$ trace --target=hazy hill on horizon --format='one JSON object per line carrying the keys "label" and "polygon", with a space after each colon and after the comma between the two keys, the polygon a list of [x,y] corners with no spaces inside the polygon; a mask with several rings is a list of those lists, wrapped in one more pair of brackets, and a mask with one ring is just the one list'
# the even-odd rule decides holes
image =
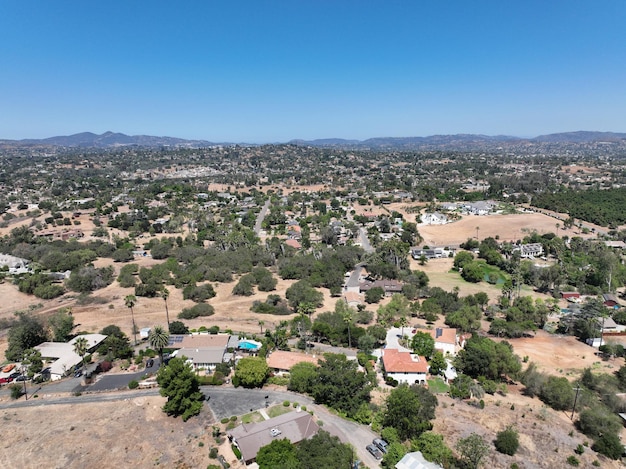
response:
{"label": "hazy hill on horizon", "polygon": [[[385,150],[434,149],[438,148],[467,150],[473,147],[481,147],[486,145],[515,144],[522,142],[535,143],[551,143],[576,144],[598,142],[626,142],[626,133],[591,131],[575,131],[542,135],[532,138],[524,138],[502,135],[493,136],[478,134],[433,135],[422,137],[378,137],[362,140],[331,138],[310,140],[296,139],[281,143],[322,147]],[[91,132],[84,132],[66,136],[58,136],[42,139],[0,140],[1,146],[53,146],[91,148],[112,148],[126,146],[155,147],[205,147],[219,145],[235,145],[227,142],[216,143],[204,140],[192,140],[163,136],[136,135],[132,136],[109,131],[99,135]],[[258,144],[239,143],[237,144],[253,146]]]}

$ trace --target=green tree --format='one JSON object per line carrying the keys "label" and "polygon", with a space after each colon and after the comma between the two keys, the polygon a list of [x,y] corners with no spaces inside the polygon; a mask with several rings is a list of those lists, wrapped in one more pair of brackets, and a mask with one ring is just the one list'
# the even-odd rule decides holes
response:
{"label": "green tree", "polygon": [[85,368],[85,357],[88,350],[88,340],[84,337],[78,337],[74,342],[74,352],[80,356],[82,361],[82,367]]}
{"label": "green tree", "polygon": [[298,469],[302,468],[298,459],[296,447],[286,438],[274,440],[269,444],[260,448],[256,457],[256,462],[259,466],[260,469]]}
{"label": "green tree", "polygon": [[436,351],[433,355],[429,362],[430,367],[429,369],[429,373],[434,376],[434,375],[438,375],[447,369],[447,363],[441,351]]}
{"label": "green tree", "polygon": [[157,374],[157,382],[160,387],[160,393],[162,397],[167,397],[167,401],[163,407],[163,411],[172,416],[182,416],[183,421],[187,421],[190,417],[200,413],[204,396],[199,388],[198,380],[190,365],[184,362],[182,358],[175,357],[170,360],[167,366],[161,366]]}
{"label": "green tree", "polygon": [[163,349],[168,346],[170,337],[168,332],[163,327],[159,325],[154,325],[151,329],[148,336],[148,341],[151,347],[157,350],[160,358],[160,363],[163,364]]}
{"label": "green tree", "polygon": [[617,460],[621,458],[624,452],[624,445],[617,433],[610,432],[606,432],[599,437],[592,446],[592,449],[597,452],[606,456],[611,459]]}
{"label": "green tree", "polygon": [[385,292],[383,288],[381,287],[374,287],[372,288],[371,288],[365,292],[365,301],[370,304],[373,303],[378,303],[385,296]]}
{"label": "green tree", "polygon": [[453,458],[453,454],[450,448],[446,446],[442,435],[428,431],[423,433],[411,441],[411,451],[421,451],[425,459],[431,462],[434,462],[442,466],[447,467]]}
{"label": "green tree", "polygon": [[181,321],[174,321],[169,324],[169,330],[170,334],[175,334],[180,335],[189,334],[189,330],[187,326]]}
{"label": "green tree", "polygon": [[74,327],[74,318],[71,313],[71,312],[64,308],[62,308],[50,317],[49,322],[53,335],[53,342],[67,342],[71,336],[71,333]]}
{"label": "green tree", "polygon": [[464,349],[460,351],[455,360],[455,366],[457,370],[474,378],[482,376],[492,380],[499,380],[509,377],[515,377],[521,369],[520,358],[514,355],[512,345],[506,341],[496,342],[488,338],[474,335],[467,342]]}
{"label": "green tree", "polygon": [[421,386],[409,386],[403,384],[392,390],[386,401],[386,408],[382,422],[383,426],[388,427],[392,427],[396,429],[401,440],[405,440],[417,437],[423,432],[429,430],[433,427],[430,422],[435,416],[435,408],[437,405],[437,398],[427,389]]}
{"label": "green tree", "polygon": [[24,357],[22,363],[27,369],[27,376],[32,379],[35,374],[40,372],[43,368],[43,362],[40,350],[38,350],[31,348],[24,351]]}
{"label": "green tree", "polygon": [[321,430],[311,438],[301,441],[297,448],[298,460],[300,461],[302,469],[339,468],[348,468],[352,463],[354,458],[352,448],[347,444],[342,443],[337,436],[331,435],[326,431]]}
{"label": "green tree", "polygon": [[467,251],[459,251],[454,258],[453,265],[456,270],[461,269],[465,267],[469,263],[473,262],[474,258],[473,254]]}
{"label": "green tree", "polygon": [[317,307],[323,306],[323,294],[312,287],[310,283],[304,280],[300,280],[289,287],[286,291],[285,295],[291,307],[295,309],[302,303],[309,303]]}
{"label": "green tree", "polygon": [[17,314],[17,319],[13,326],[9,329],[8,336],[8,346],[5,355],[8,360],[13,361],[18,361],[22,359],[25,350],[32,348],[48,340],[48,331],[41,319],[30,314],[21,312]]}
{"label": "green tree", "polygon": [[433,337],[427,332],[417,331],[413,337],[411,341],[411,348],[413,352],[421,356],[424,356],[427,360],[431,358],[435,351],[435,341]]}
{"label": "green tree", "polygon": [[107,355],[111,359],[115,358],[122,359],[132,358],[133,352],[129,339],[121,330],[117,325],[108,325],[99,332],[108,337],[102,342],[98,348],[98,353],[101,355]]}
{"label": "green tree", "polygon": [[235,379],[243,386],[249,388],[262,387],[269,375],[269,369],[265,360],[260,357],[247,357],[239,360],[235,368]]}
{"label": "green tree", "polygon": [[465,265],[461,273],[462,278],[468,282],[475,283],[482,281],[484,277],[482,265],[478,262],[474,261]]}
{"label": "green tree", "polygon": [[393,442],[388,445],[387,450],[383,457],[382,464],[382,468],[395,468],[397,463],[402,459],[407,452],[406,447],[401,443],[397,442]]}
{"label": "green tree", "polygon": [[343,354],[326,353],[319,363],[318,379],[313,386],[311,393],[317,403],[325,404],[350,416],[355,414],[362,402],[369,402],[371,386],[365,373],[358,371],[358,365],[356,361],[350,360]]}
{"label": "green tree", "polygon": [[370,355],[374,348],[376,344],[376,338],[368,334],[366,334],[359,337],[358,342],[358,349],[367,355]]}
{"label": "green tree", "polygon": [[456,448],[459,452],[462,458],[470,468],[477,469],[482,461],[489,452],[489,447],[482,436],[472,432],[468,437],[460,439],[457,443]]}
{"label": "green tree", "polygon": [[133,308],[136,304],[137,301],[135,295],[128,295],[124,298],[125,306],[130,309],[132,320],[132,326],[134,338],[134,345],[138,344],[137,343],[137,339],[136,336],[137,330],[134,317],[134,313]]}
{"label": "green tree", "polygon": [[313,363],[305,362],[301,362],[294,365],[290,370],[289,382],[288,389],[300,393],[309,393],[311,390],[318,376],[318,369]]}
{"label": "green tree", "polygon": [[504,430],[498,432],[495,439],[494,444],[497,450],[501,453],[506,454],[511,456],[515,454],[519,447],[519,435],[517,431],[513,428],[509,426]]}
{"label": "green tree", "polygon": [[566,410],[572,408],[574,397],[574,390],[570,382],[564,377],[549,376],[543,384],[539,395],[540,399],[548,405],[556,410]]}

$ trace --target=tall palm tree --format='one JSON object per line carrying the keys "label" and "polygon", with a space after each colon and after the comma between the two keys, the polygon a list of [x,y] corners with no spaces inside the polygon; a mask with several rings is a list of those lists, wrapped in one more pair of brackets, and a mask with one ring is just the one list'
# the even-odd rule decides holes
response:
{"label": "tall palm tree", "polygon": [[404,333],[403,335],[404,326],[405,328],[408,324],[408,320],[406,316],[402,316],[399,320],[399,321],[401,328],[401,339],[404,339]]}
{"label": "tall palm tree", "polygon": [[136,295],[127,295],[124,300],[125,301],[125,305],[129,308],[131,312],[132,322],[132,326],[134,338],[134,345],[137,345],[136,335],[136,331],[137,331],[135,322],[134,317],[133,307],[136,305],[137,300],[135,296]]}
{"label": "tall palm tree", "polygon": [[163,364],[163,350],[169,343],[169,334],[161,325],[157,325],[152,327],[149,334],[148,339],[150,346],[158,350],[160,360],[160,364]]}
{"label": "tall palm tree", "polygon": [[349,347],[350,349],[351,347],[351,327],[353,318],[352,313],[350,310],[344,312],[344,314],[343,319],[347,326],[348,331]]}
{"label": "tall palm tree", "polygon": [[169,296],[170,292],[167,288],[163,288],[161,292],[161,298],[164,300],[166,312],[166,317],[168,329],[168,333],[169,331],[170,322],[169,319],[169,314],[167,300]]}
{"label": "tall palm tree", "polygon": [[88,346],[88,342],[86,338],[84,337],[80,337],[75,340],[74,347],[74,352],[81,356],[83,369],[85,366],[85,361],[84,363],[86,352],[87,354]]}
{"label": "tall palm tree", "polygon": [[265,324],[266,323],[262,320],[259,320],[258,322],[258,326],[259,324],[261,331],[261,335],[263,332],[263,327]]}

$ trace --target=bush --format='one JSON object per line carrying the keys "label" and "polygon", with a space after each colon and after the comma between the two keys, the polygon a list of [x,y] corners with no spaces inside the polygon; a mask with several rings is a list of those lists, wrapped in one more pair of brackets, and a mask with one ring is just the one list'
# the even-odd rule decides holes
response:
{"label": "bush", "polygon": [[235,444],[231,444],[231,446],[232,450],[235,455],[237,459],[241,459],[242,455],[241,456],[241,452],[239,449]]}
{"label": "bush", "polygon": [[22,385],[17,384],[12,384],[10,387],[10,392],[11,398],[15,400],[18,399],[24,394]]}
{"label": "bush", "polygon": [[287,401],[287,400],[283,402],[283,406],[285,407],[289,407],[290,405],[290,401]]}
{"label": "bush", "polygon": [[139,387],[139,385],[138,381],[134,380],[133,380],[128,383],[128,388],[131,389],[135,389]]}
{"label": "bush", "polygon": [[624,447],[617,433],[606,432],[592,445],[592,449],[597,452],[606,456],[611,459],[619,460],[624,451]]}
{"label": "bush", "polygon": [[222,418],[220,422],[223,424],[226,424],[231,420],[227,417],[223,417],[225,418]]}
{"label": "bush", "polygon": [[519,437],[518,432],[511,427],[507,427],[504,431],[498,432],[496,438],[494,442],[496,449],[500,452],[511,456],[515,454],[519,447]]}
{"label": "bush", "polygon": [[182,312],[178,314],[178,319],[193,319],[199,317],[205,317],[210,316],[214,314],[214,310],[213,306],[204,303],[200,303],[190,308],[185,308]]}
{"label": "bush", "polygon": [[576,467],[579,466],[579,461],[575,456],[571,455],[567,458],[566,462],[571,466],[572,466]]}
{"label": "bush", "polygon": [[[212,447],[209,452],[209,458],[214,459],[216,459],[218,455],[218,450],[216,449],[218,448]],[[218,467],[220,466],[216,466],[214,467]]]}

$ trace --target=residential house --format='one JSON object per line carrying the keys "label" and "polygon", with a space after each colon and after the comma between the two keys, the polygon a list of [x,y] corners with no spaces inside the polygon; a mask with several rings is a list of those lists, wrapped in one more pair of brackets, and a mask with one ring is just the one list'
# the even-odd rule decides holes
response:
{"label": "residential house", "polygon": [[421,216],[422,224],[429,225],[442,225],[448,223],[448,217],[444,214],[437,212],[432,213],[426,213]]}
{"label": "residential house", "polygon": [[513,251],[519,251],[522,258],[534,258],[542,255],[544,251],[543,250],[543,245],[540,243],[530,243],[528,244],[523,244],[514,248],[513,247]]}
{"label": "residential house", "polygon": [[428,249],[421,249],[418,248],[411,250],[411,255],[415,260],[419,260],[423,255],[427,259],[431,259],[440,258],[444,257],[444,251],[442,248]]}
{"label": "residential house", "polygon": [[420,451],[406,453],[403,457],[395,466],[396,469],[443,469],[443,467],[436,463],[427,461],[424,457]]}
{"label": "residential house", "polygon": [[171,335],[168,347],[178,349],[170,355],[173,357],[185,357],[195,370],[213,370],[217,364],[224,362],[226,352],[230,337],[228,334],[191,334],[187,335]]}
{"label": "residential house", "polygon": [[82,357],[74,351],[76,341],[80,338],[85,338],[87,341],[87,354],[91,354],[101,342],[105,340],[107,336],[100,334],[82,334],[65,343],[61,342],[45,342],[35,347],[36,350],[40,351],[42,358],[53,363],[49,364],[50,380],[58,380],[62,378],[72,371],[74,367],[82,362]]}
{"label": "residential house", "polygon": [[397,349],[382,349],[382,360],[385,376],[390,377],[399,383],[416,384],[426,384],[426,377],[429,367],[425,358],[409,352],[402,352]]}
{"label": "residential house", "polygon": [[580,293],[578,292],[561,292],[561,298],[567,300],[575,300],[580,298]]}
{"label": "residential house", "polygon": [[397,280],[391,279],[386,279],[382,280],[370,281],[365,281],[360,284],[360,292],[364,293],[371,289],[371,288],[380,287],[384,290],[386,296],[391,296],[396,293],[401,293],[402,291],[403,284]]}
{"label": "residential house", "polygon": [[308,412],[296,412],[291,412],[263,421],[256,423],[242,424],[229,431],[228,437],[239,449],[241,453],[241,459],[247,464],[254,461],[260,448],[269,444],[275,440],[287,438],[292,444],[296,444],[306,439],[313,437],[319,430],[319,426]]}
{"label": "residential house", "polygon": [[619,308],[620,306],[619,301],[616,295],[609,293],[607,293],[602,295],[603,299],[603,304],[608,307],[611,308]]}
{"label": "residential house", "polygon": [[317,366],[318,364],[318,358],[313,355],[306,354],[298,352],[292,352],[288,351],[276,350],[271,353],[267,358],[268,367],[276,374],[281,374],[289,372],[294,365],[303,362],[311,363]]}
{"label": "residential house", "polygon": [[435,341],[435,349],[441,351],[445,357],[447,355],[455,356],[459,345],[459,340],[457,334],[457,330],[454,328],[436,328],[433,330],[426,331],[432,336]]}

